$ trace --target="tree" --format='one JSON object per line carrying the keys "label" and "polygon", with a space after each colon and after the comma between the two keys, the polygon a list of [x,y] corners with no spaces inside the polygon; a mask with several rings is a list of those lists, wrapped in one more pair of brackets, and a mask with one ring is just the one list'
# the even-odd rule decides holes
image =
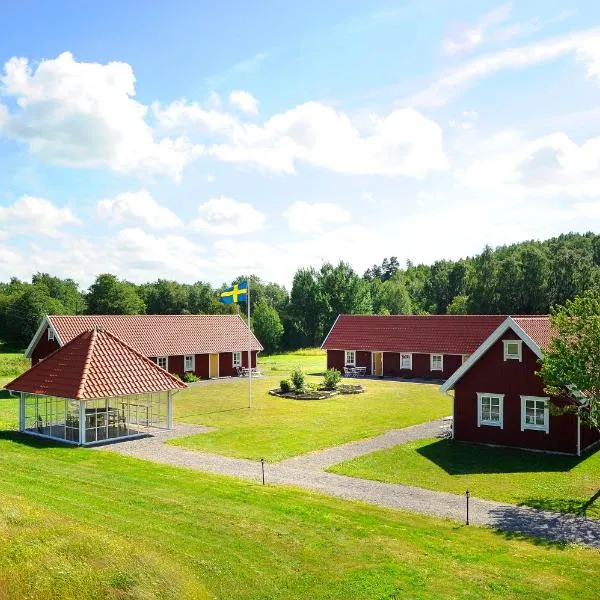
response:
{"label": "tree", "polygon": [[134,285],[130,282],[118,280],[116,276],[111,274],[100,274],[90,287],[87,297],[88,308],[87,309],[88,314],[142,314],[145,310],[145,305],[143,301],[140,297]]}
{"label": "tree", "polygon": [[459,295],[454,297],[447,307],[447,315],[464,315],[468,314],[468,304],[469,300],[468,296],[464,295]]}
{"label": "tree", "polygon": [[186,285],[170,280],[160,279],[154,283],[147,284],[144,290],[145,296],[146,312],[149,314],[186,314],[190,312],[188,308],[189,300],[189,293]]}
{"label": "tree", "polygon": [[325,310],[325,301],[322,295],[316,270],[312,268],[299,269],[294,276],[290,297],[290,327],[292,331],[290,335],[295,341],[297,347],[318,345],[322,327],[323,314]]}
{"label": "tree", "polygon": [[265,299],[261,299],[254,307],[252,319],[252,325],[254,333],[264,347],[267,354],[271,354],[279,350],[284,329],[283,325],[278,313]]}
{"label": "tree", "polygon": [[412,310],[412,303],[402,275],[399,271],[393,277],[383,282],[377,279],[371,283],[371,294],[374,312],[377,314],[411,314]]}
{"label": "tree", "polygon": [[600,354],[600,296],[598,292],[589,291],[582,296],[565,302],[564,306],[554,307],[551,312],[551,323],[557,334],[551,341],[544,355],[544,359],[539,373],[545,382],[547,392],[554,396],[559,396],[568,390],[574,394],[576,402],[559,409],[575,412],[583,422],[593,428],[600,430],[600,362],[598,358]]}

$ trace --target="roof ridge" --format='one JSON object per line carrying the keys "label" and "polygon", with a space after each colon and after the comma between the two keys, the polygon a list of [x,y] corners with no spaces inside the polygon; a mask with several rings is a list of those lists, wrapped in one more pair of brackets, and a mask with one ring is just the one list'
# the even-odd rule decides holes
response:
{"label": "roof ridge", "polygon": [[76,399],[78,400],[84,398],[85,389],[87,382],[87,378],[90,370],[90,366],[98,334],[98,328],[93,329],[82,333],[81,337],[86,333],[91,332],[91,338],[84,363],[80,384],[76,394]]}

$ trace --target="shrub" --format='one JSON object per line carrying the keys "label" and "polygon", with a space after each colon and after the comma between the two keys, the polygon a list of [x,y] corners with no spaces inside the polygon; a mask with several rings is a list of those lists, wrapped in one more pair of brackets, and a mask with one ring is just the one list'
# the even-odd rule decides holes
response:
{"label": "shrub", "polygon": [[196,382],[200,380],[201,378],[195,375],[194,373],[190,372],[185,372],[182,378],[184,382],[189,383]]}
{"label": "shrub", "polygon": [[323,387],[328,390],[334,390],[341,381],[341,372],[336,369],[332,368],[327,370],[324,374],[323,381]]}
{"label": "shrub", "polygon": [[285,379],[280,381],[280,389],[282,393],[289,393],[291,390],[291,384],[289,380]]}
{"label": "shrub", "polygon": [[300,392],[304,389],[305,385],[305,373],[299,368],[297,368],[291,372],[290,378],[293,386],[296,391]]}

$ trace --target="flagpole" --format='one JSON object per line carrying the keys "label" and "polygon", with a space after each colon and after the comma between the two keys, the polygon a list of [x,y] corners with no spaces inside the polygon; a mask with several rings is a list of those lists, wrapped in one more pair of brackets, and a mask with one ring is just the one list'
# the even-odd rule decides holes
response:
{"label": "flagpole", "polygon": [[249,381],[248,394],[248,408],[252,408],[252,375],[251,352],[251,345],[252,340],[251,327],[250,304],[250,278],[248,278],[247,283],[247,304],[248,338],[248,377]]}

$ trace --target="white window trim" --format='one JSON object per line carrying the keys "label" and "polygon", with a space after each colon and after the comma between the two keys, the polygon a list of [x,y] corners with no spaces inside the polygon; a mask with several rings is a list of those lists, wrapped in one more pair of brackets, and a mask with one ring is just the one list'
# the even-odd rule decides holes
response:
{"label": "white window trim", "polygon": [[160,365],[159,360],[161,359],[165,359],[165,367],[161,367],[162,368],[167,371],[170,369],[168,369],[169,361],[169,357],[167,356],[159,356],[157,357],[156,358],[156,364],[160,367]]}
{"label": "white window trim", "polygon": [[56,338],[54,330],[53,331],[52,327],[48,327],[47,336],[48,341],[55,341]]}
{"label": "white window trim", "polygon": [[[412,357],[412,353],[401,353],[400,356],[400,369],[403,370],[412,370],[413,366]],[[409,358],[409,366],[407,367],[403,367],[402,362],[402,358],[408,356]]]}
{"label": "white window trim", "polygon": [[[344,353],[344,366],[356,366],[356,351],[354,350],[345,350]],[[351,352],[352,353],[354,357],[352,361],[348,361],[348,356]]]}
{"label": "white window trim", "polygon": [[[430,354],[430,371],[443,371],[444,369],[444,355],[442,354]],[[434,362],[434,357],[440,357],[441,359],[441,364],[440,368],[434,368],[433,364]]]}
{"label": "white window trim", "polygon": [[[521,396],[521,431],[529,430],[542,431],[548,434],[549,432],[549,397],[525,396]],[[544,424],[543,426],[528,424],[526,422],[526,401],[543,401],[545,405],[544,410]]]}
{"label": "white window trim", "polygon": [[[184,355],[184,372],[195,372],[195,355],[193,354],[187,354],[189,355]],[[192,361],[192,365],[190,369],[186,368],[186,362],[187,358],[190,358],[191,356]]]}
{"label": "white window trim", "polygon": [[[522,340],[503,340],[504,356],[504,361],[511,360],[517,360],[522,363]],[[518,351],[517,355],[509,354],[507,350],[509,344],[517,344],[518,347]]]}
{"label": "white window trim", "polygon": [[[503,429],[503,416],[504,394],[492,393],[487,393],[477,392],[477,426],[481,427],[482,425],[487,426],[500,427],[498,428]],[[482,397],[498,398],[500,400],[499,405],[499,415],[500,419],[499,422],[483,420],[481,416],[482,412]]]}
{"label": "white window trim", "polygon": [[[242,351],[236,351],[232,352],[232,366],[235,367],[241,367],[243,364],[243,356]],[[239,361],[236,361],[236,356],[239,356]]]}

